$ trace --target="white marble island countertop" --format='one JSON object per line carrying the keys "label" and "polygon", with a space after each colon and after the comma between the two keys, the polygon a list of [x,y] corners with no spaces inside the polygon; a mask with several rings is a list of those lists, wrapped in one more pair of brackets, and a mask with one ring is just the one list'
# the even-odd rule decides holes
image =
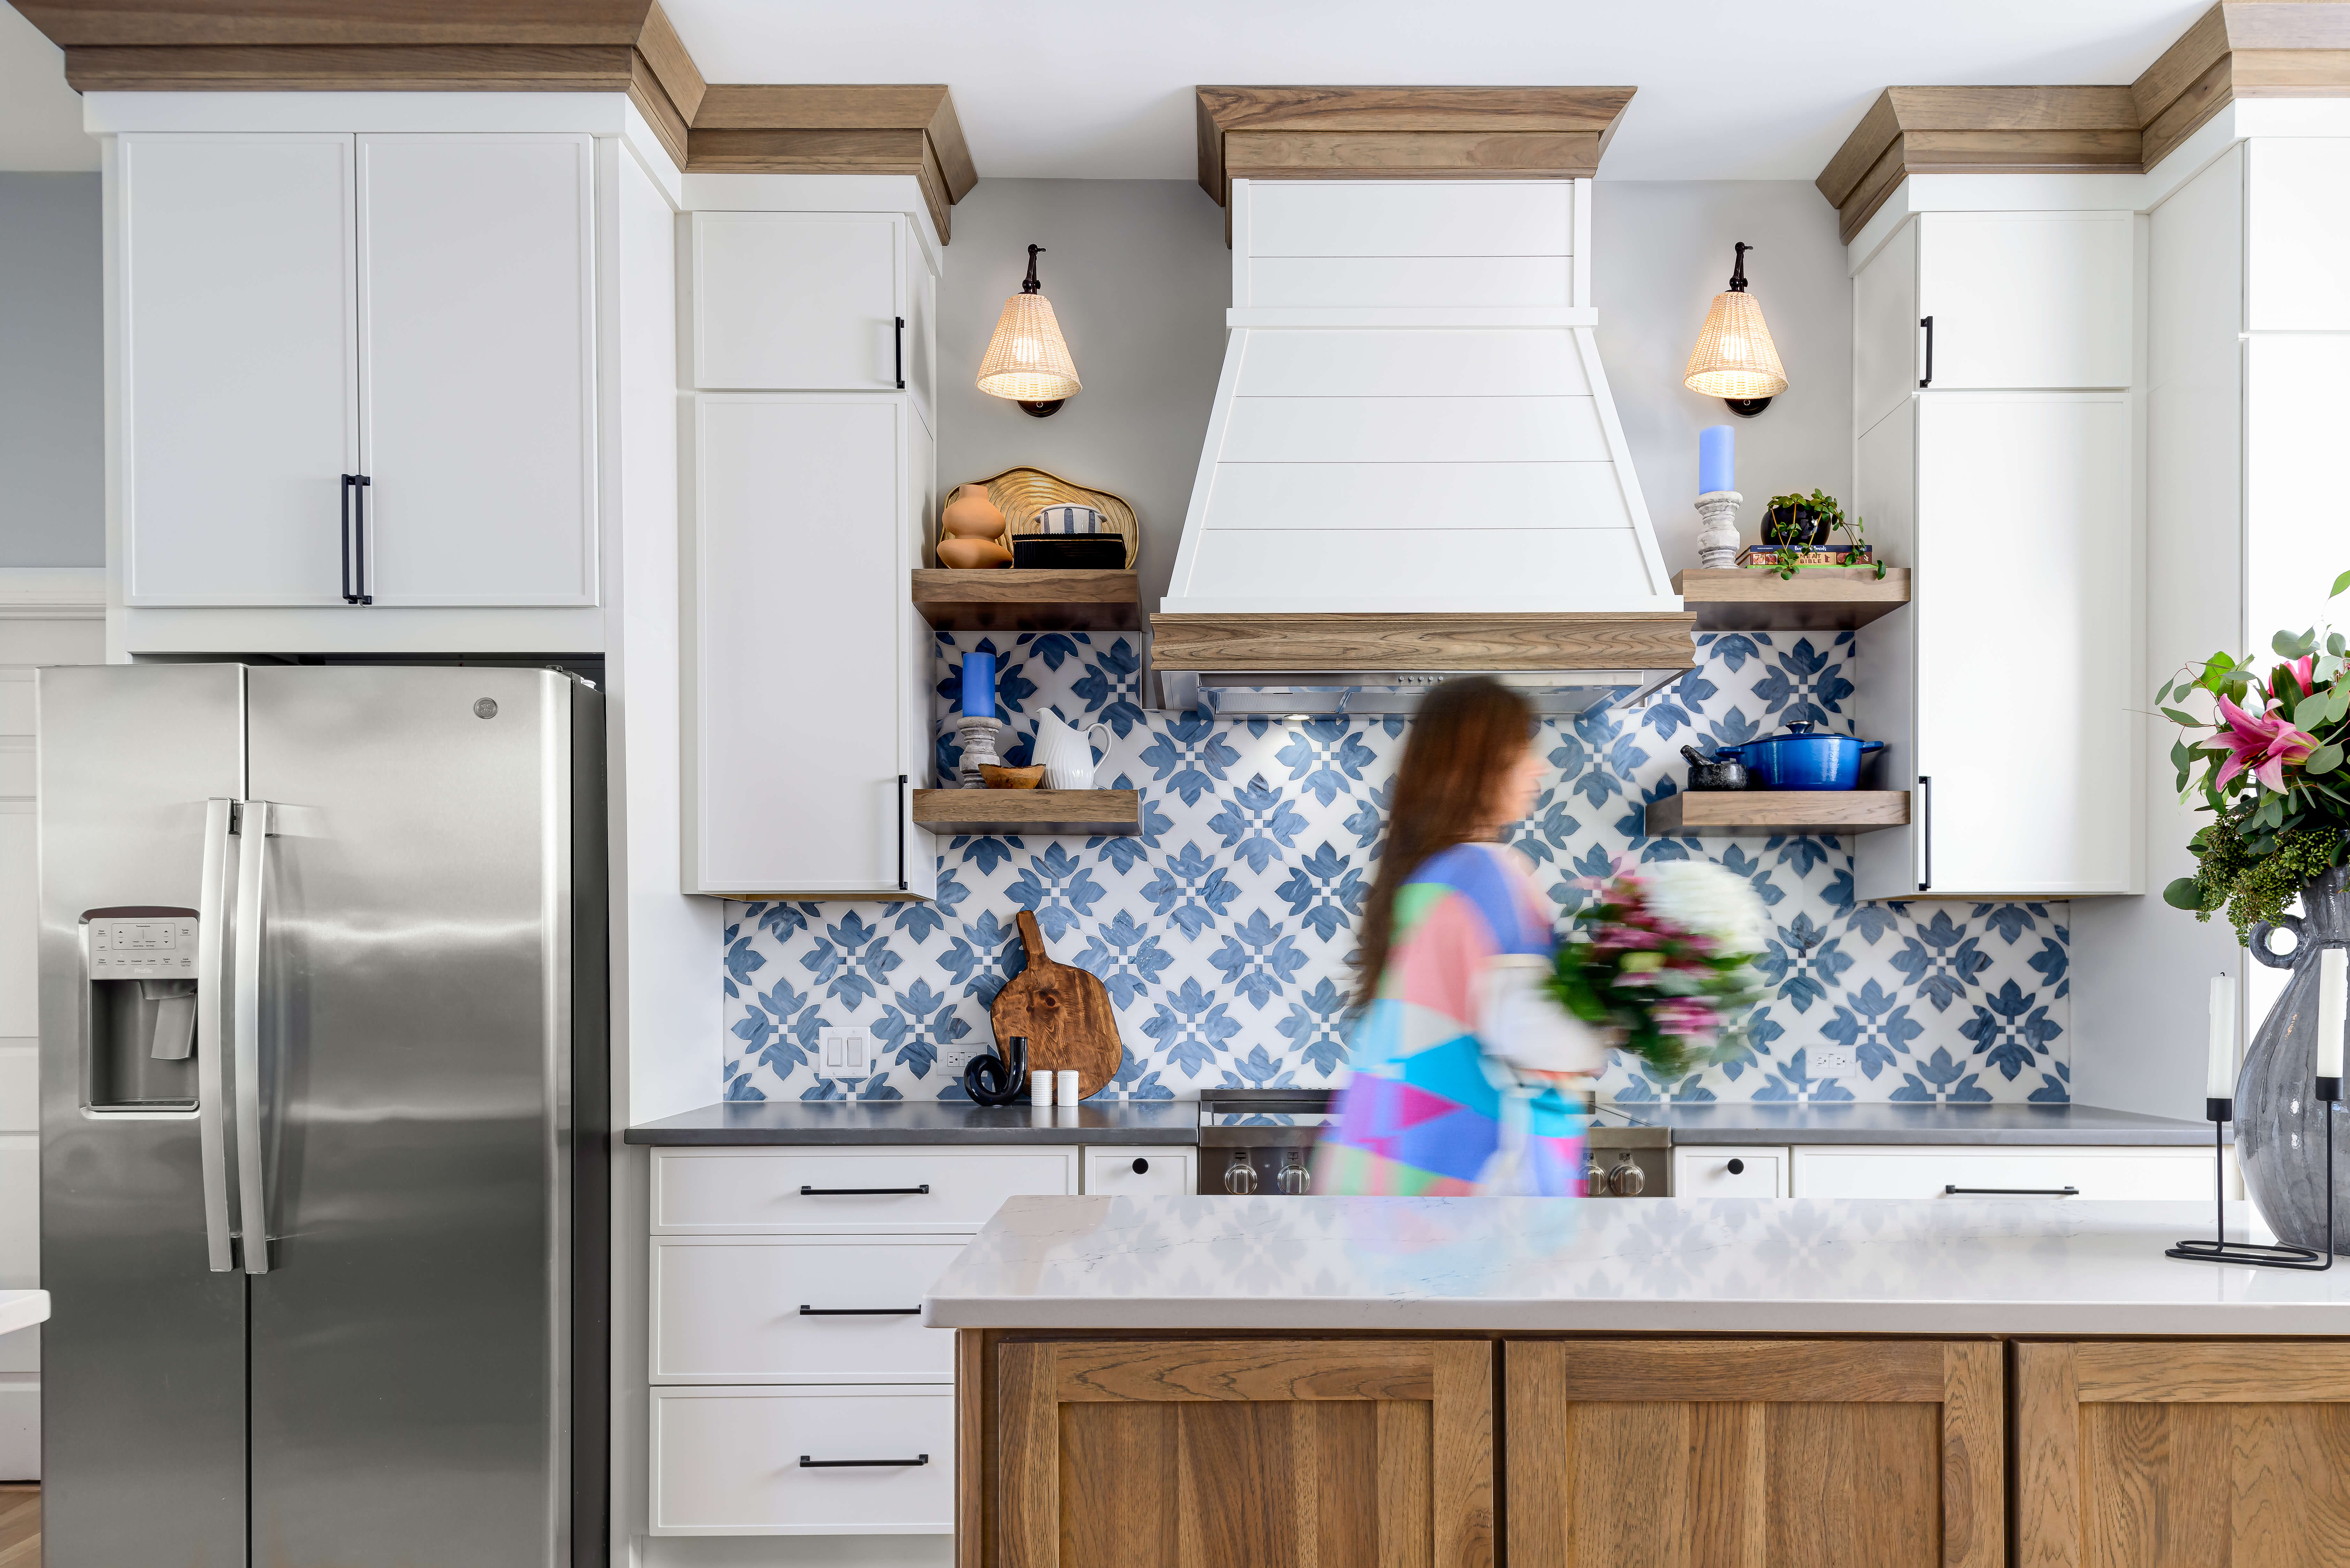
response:
{"label": "white marble island countertop", "polygon": [[[2313,1273],[2167,1259],[2176,1240],[2210,1235],[2211,1205],[2054,1199],[1965,1201],[1722,1199],[1332,1199],[1105,1196],[1010,1199],[930,1290],[923,1321],[939,1327],[1054,1329],[1768,1333],[2112,1335],[2350,1334],[2350,1264]],[[2251,1215],[2231,1204],[2228,1234],[2241,1240]]]}

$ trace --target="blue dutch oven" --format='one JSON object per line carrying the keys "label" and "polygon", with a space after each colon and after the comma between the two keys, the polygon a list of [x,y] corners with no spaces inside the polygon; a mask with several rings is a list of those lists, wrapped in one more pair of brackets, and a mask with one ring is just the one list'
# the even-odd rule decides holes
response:
{"label": "blue dutch oven", "polygon": [[1809,721],[1790,721],[1785,733],[1717,750],[1717,758],[1739,758],[1751,772],[1750,787],[1770,790],[1851,790],[1856,788],[1862,754],[1882,749],[1884,742],[1860,740],[1842,733],[1816,732]]}

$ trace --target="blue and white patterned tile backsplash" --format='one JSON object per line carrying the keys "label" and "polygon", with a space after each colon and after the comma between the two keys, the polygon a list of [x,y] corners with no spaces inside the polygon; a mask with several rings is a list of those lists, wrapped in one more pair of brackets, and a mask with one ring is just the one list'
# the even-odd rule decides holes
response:
{"label": "blue and white patterned tile backsplash", "polygon": [[[1112,1093],[1140,1098],[1195,1095],[1202,1086],[1322,1085],[1344,1075],[1347,955],[1369,886],[1404,721],[1217,721],[1144,711],[1136,640],[1121,634],[939,635],[937,713],[946,728],[962,649],[994,649],[1008,761],[1024,762],[1035,712],[1051,707],[1076,724],[1104,722],[1114,736],[1100,778],[1142,791],[1143,833],[1107,838],[956,837],[943,844],[935,903],[729,902],[722,952],[727,1098],[961,1098],[939,1056],[950,1046],[989,1044],[988,1002],[1022,961],[1012,917],[1033,909],[1055,956],[1102,976],[1117,1006],[1128,1058]],[[1607,1097],[1801,1101],[2056,1102],[2068,1098],[2069,914],[2064,903],[1855,903],[1850,840],[1825,836],[1653,839],[1642,834],[1644,805],[1679,786],[1681,743],[1733,744],[1804,717],[1848,732],[1856,672],[1850,634],[1731,633],[1700,637],[1700,666],[1644,709],[1544,723],[1539,741],[1555,773],[1514,838],[1564,907],[1578,899],[1570,879],[1606,871],[1610,858],[1710,857],[1752,881],[1777,926],[1762,965],[1771,988],[1742,1054],[1676,1084],[1659,1082],[1619,1060],[1601,1085]],[[879,1069],[859,1078],[827,1075],[816,1032],[860,1024],[879,1042]],[[1855,1067],[1824,1072],[1813,1064],[1827,1044],[1848,1052]],[[941,776],[951,777],[957,755],[949,729],[940,749]]]}

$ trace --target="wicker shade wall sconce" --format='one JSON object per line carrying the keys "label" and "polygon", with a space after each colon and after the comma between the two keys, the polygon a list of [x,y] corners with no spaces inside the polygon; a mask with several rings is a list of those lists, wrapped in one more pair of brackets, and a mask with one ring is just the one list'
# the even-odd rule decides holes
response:
{"label": "wicker shade wall sconce", "polygon": [[1743,268],[1743,254],[1752,247],[1742,242],[1736,244],[1733,271],[1726,291],[1714,297],[1687,369],[1684,386],[1703,395],[1721,398],[1734,415],[1750,419],[1764,410],[1773,396],[1787,389],[1788,380],[1759,305],[1749,290]]}
{"label": "wicker shade wall sconce", "polygon": [[1051,415],[1082,387],[1052,306],[1042,295],[1035,259],[1045,247],[1031,244],[1027,274],[1020,292],[1006,300],[984,357],[975,384],[983,393],[1014,401],[1024,411],[1039,418]]}

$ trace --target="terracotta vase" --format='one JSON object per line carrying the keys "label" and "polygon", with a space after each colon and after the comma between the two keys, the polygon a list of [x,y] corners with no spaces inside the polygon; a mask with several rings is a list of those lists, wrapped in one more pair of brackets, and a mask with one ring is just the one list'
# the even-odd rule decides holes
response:
{"label": "terracotta vase", "polygon": [[951,538],[997,539],[1003,533],[1006,524],[1003,513],[989,500],[985,485],[968,483],[958,487],[951,494],[942,513],[941,522],[944,533]]}

